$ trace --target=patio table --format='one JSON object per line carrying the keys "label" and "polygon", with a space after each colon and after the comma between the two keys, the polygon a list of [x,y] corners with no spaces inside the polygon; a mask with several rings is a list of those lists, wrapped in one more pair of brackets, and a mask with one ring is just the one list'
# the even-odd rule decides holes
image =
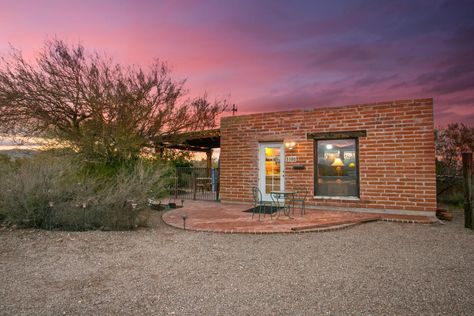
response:
{"label": "patio table", "polygon": [[[296,191],[271,191],[270,193],[272,197],[272,199],[275,203],[277,208],[281,208],[280,203],[280,199],[282,198],[286,200],[287,197],[291,197],[289,201],[293,201],[296,193]],[[286,202],[283,206],[283,214],[291,218],[290,213],[293,210],[294,213],[294,203],[292,204],[286,204]]]}
{"label": "patio table", "polygon": [[212,178],[208,177],[197,177],[196,180],[196,185],[197,189],[206,190],[210,190],[210,189],[212,185]]}
{"label": "patio table", "polygon": [[205,194],[207,192],[212,191],[212,178],[206,177],[197,177],[194,182],[193,189],[193,199],[196,199],[197,193],[200,192],[201,194]]}

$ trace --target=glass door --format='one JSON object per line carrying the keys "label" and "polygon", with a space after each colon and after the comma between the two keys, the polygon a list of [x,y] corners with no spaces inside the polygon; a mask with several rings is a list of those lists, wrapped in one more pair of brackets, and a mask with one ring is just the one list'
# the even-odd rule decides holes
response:
{"label": "glass door", "polygon": [[283,144],[275,143],[263,143],[259,145],[259,187],[262,193],[263,199],[266,201],[271,201],[270,191],[280,191],[284,190],[284,148]]}

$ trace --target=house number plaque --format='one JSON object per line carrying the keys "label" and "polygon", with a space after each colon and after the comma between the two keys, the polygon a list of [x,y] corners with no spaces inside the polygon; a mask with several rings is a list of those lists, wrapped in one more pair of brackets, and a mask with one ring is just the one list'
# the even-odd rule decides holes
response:
{"label": "house number plaque", "polygon": [[286,156],[285,158],[285,162],[291,162],[289,163],[293,162],[297,162],[297,156]]}

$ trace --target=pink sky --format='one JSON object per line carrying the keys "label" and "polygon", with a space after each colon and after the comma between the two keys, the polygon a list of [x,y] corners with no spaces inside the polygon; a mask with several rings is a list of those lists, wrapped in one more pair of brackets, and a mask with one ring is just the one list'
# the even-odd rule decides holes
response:
{"label": "pink sky", "polygon": [[332,2],[328,4],[318,4],[314,2],[239,1],[6,1],[0,1],[0,54],[8,52],[10,44],[32,57],[45,40],[54,36],[72,43],[80,42],[88,48],[107,53],[120,63],[147,65],[156,57],[169,62],[176,78],[187,78],[191,96],[207,92],[211,98],[227,98],[238,106],[239,114],[255,112],[350,104],[397,99],[434,97],[436,125],[443,125],[454,120],[474,124],[474,30],[472,2],[411,1],[396,5],[391,2],[376,1]]}

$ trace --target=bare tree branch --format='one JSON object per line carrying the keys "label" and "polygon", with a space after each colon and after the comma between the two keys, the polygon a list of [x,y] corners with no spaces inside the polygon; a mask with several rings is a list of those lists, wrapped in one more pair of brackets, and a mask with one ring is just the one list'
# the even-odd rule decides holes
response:
{"label": "bare tree branch", "polygon": [[20,132],[31,135],[49,135],[70,142],[81,152],[92,156],[97,155],[106,159],[127,158],[136,156],[143,147],[159,145],[165,135],[169,137],[183,132],[214,128],[218,117],[226,107],[226,101],[209,102],[206,95],[193,99],[186,98],[185,81],[174,80],[166,63],[155,60],[147,70],[137,67],[124,67],[113,62],[111,58],[94,53],[89,55],[82,45],[70,46],[60,40],[55,39],[46,42],[35,63],[31,63],[25,60],[19,51],[13,49],[8,58],[2,58],[0,62],[0,132]]}

